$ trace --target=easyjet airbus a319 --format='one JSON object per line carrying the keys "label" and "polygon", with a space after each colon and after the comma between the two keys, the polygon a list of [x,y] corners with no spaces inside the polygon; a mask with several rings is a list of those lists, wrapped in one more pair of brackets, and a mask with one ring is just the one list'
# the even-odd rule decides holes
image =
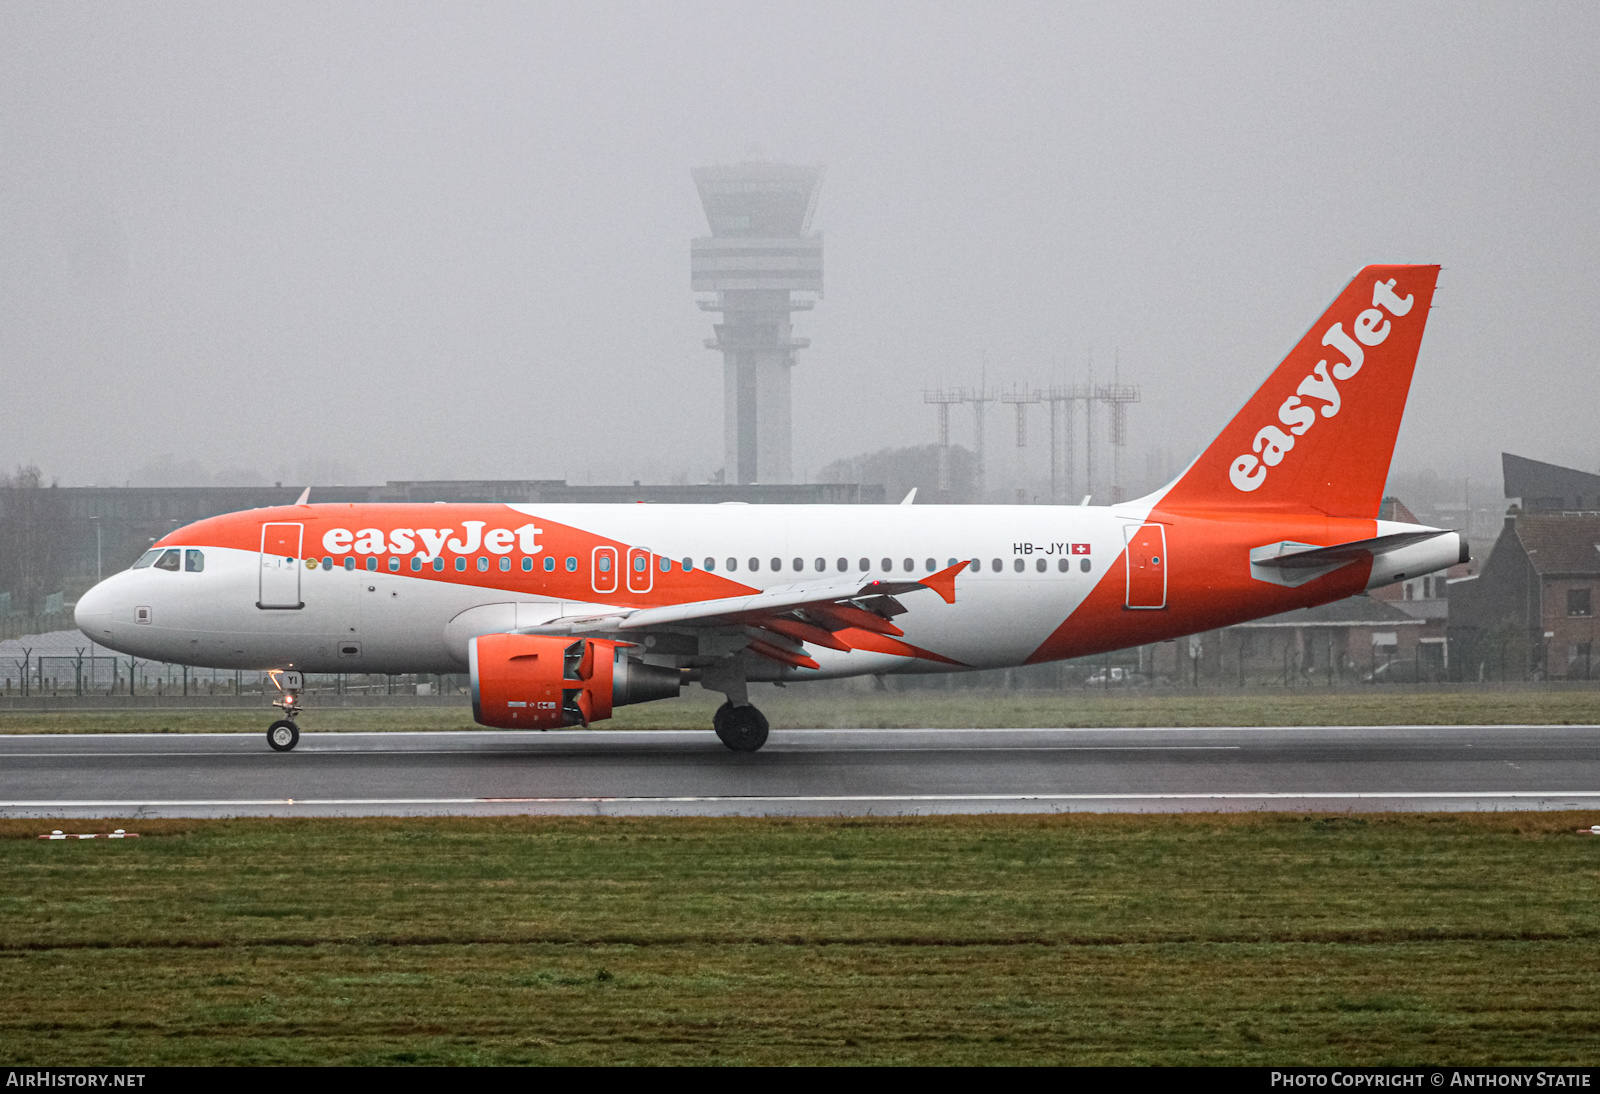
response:
{"label": "easyjet airbus a319", "polygon": [[689,682],[726,695],[713,726],[728,748],[753,752],[767,740],[767,720],[749,701],[747,685],[891,673],[945,673],[1039,663],[1151,643],[1341,598],[1466,560],[1468,547],[1456,532],[1376,519],[1439,267],[1399,265],[1363,269],[1212,444],[1172,483],[1141,500],[1109,506],[914,506],[298,504],[200,520],[163,538],[129,570],[99,583],[78,602],[75,622],[94,641],[130,655],[204,667],[280,670],[289,686],[267,740],[280,751],[297,743],[295,683],[301,672],[469,673],[475,719],[494,728],[548,729],[605,720],[616,706],[674,697]]}

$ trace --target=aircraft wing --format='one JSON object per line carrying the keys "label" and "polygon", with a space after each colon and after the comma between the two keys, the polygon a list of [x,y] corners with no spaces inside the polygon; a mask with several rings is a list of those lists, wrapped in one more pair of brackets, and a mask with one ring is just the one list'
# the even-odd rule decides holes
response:
{"label": "aircraft wing", "polygon": [[862,649],[949,661],[897,640],[904,633],[890,618],[908,611],[895,597],[926,589],[934,590],[947,603],[955,602],[954,576],[969,565],[964,561],[921,579],[887,580],[832,580],[786,584],[751,594],[664,606],[558,619],[527,632],[571,634],[602,632],[621,638],[663,628],[721,628],[744,629],[752,651],[784,664],[816,668],[819,664],[805,653],[804,644],[808,642],[843,651]]}
{"label": "aircraft wing", "polygon": [[863,600],[874,597],[891,597],[935,586],[918,581],[874,581],[800,583],[768,589],[756,594],[641,610],[631,614],[619,624],[619,629],[628,630],[675,623],[707,623],[748,621],[805,607]]}

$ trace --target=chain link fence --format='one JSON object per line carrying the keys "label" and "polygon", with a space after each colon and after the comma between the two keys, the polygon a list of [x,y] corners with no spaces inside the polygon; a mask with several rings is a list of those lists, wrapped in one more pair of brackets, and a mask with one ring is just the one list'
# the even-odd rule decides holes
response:
{"label": "chain link fence", "polygon": [[[87,649],[81,654],[8,656],[0,668],[0,695],[9,698],[47,698],[136,696],[153,697],[202,697],[277,696],[278,690],[267,672],[202,668],[144,660]],[[453,675],[307,674],[301,695],[397,695],[432,696],[466,694],[464,678]]]}

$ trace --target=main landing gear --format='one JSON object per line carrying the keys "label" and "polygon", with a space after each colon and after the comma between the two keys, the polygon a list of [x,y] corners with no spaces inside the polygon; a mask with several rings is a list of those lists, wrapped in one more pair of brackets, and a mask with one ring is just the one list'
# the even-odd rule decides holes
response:
{"label": "main landing gear", "polygon": [[756,707],[749,705],[734,706],[731,701],[723,704],[716,712],[713,719],[713,726],[720,740],[731,750],[738,752],[754,752],[760,749],[767,740],[769,728],[768,720]]}

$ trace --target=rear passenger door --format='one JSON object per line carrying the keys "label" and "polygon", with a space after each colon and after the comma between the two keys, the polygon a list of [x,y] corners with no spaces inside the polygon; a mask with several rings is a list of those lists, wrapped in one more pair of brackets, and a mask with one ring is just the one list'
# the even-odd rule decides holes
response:
{"label": "rear passenger door", "polygon": [[1126,550],[1124,554],[1126,569],[1126,584],[1125,607],[1131,609],[1163,609],[1166,605],[1168,560],[1166,553],[1164,526],[1160,524],[1125,525]]}

